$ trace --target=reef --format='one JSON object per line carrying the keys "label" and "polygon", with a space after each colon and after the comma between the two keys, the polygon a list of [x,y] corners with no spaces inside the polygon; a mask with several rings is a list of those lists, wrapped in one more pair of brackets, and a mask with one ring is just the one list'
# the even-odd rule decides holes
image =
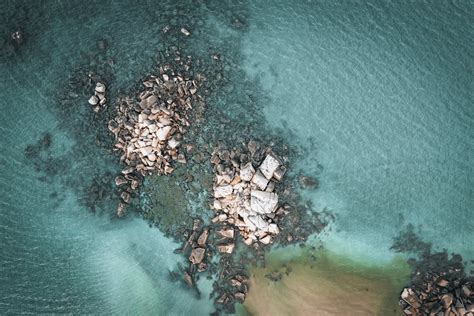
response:
{"label": "reef", "polygon": [[408,261],[411,267],[412,273],[409,285],[403,289],[400,295],[400,300],[399,304],[405,315],[418,315],[455,316],[474,315],[474,278],[464,271],[463,259],[460,255],[456,254],[449,256],[446,251],[438,252],[433,252],[431,244],[424,241],[415,233],[413,225],[408,225],[406,230],[394,239],[394,243],[392,249],[398,252],[406,252],[415,256]]}

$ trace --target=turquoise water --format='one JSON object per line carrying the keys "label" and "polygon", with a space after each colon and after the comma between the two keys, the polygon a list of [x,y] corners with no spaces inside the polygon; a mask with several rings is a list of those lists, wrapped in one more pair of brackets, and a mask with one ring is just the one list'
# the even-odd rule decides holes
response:
{"label": "turquoise water", "polygon": [[464,254],[468,258],[474,258],[473,201],[473,163],[474,118],[472,69],[473,65],[472,24],[473,19],[472,2],[467,1],[451,3],[435,1],[406,4],[372,2],[344,4],[326,1],[291,5],[291,10],[283,3],[272,5],[273,1],[260,1],[250,9],[255,19],[243,44],[247,73],[259,80],[269,98],[264,109],[267,120],[272,127],[282,129],[289,142],[297,143],[306,149],[306,159],[296,162],[297,167],[319,177],[322,187],[316,192],[308,192],[307,196],[321,209],[328,208],[338,214],[332,231],[325,237],[327,246],[339,252],[370,260],[385,260],[391,257],[389,250],[393,238],[403,226],[412,223],[421,237],[433,243],[435,249]]}
{"label": "turquoise water", "polygon": [[[420,1],[402,4],[383,1],[359,2],[305,1],[297,4],[284,1],[192,3],[106,1],[83,4],[79,1],[15,2],[0,3],[2,39],[0,53],[1,154],[0,159],[1,210],[0,215],[0,313],[83,312],[150,314],[208,314],[213,310],[212,301],[207,299],[211,284],[202,279],[200,299],[167,276],[183,259],[172,251],[179,246],[140,219],[131,217],[121,221],[110,218],[117,200],[106,189],[102,198],[93,199],[89,189],[96,186],[108,188],[119,167],[114,156],[97,143],[108,142],[101,127],[90,112],[84,95],[63,104],[60,99],[74,88],[67,85],[93,69],[105,74],[115,96],[132,88],[154,65],[158,49],[177,43],[199,56],[210,56],[211,52],[219,52],[226,64],[224,75],[228,83],[217,106],[227,108],[232,120],[234,111],[257,110],[263,114],[244,118],[248,120],[262,120],[262,130],[276,133],[300,148],[302,155],[291,167],[320,179],[320,189],[304,191],[305,198],[312,201],[317,209],[328,209],[337,216],[322,239],[328,249],[373,263],[384,261],[395,255],[390,249],[394,237],[409,224],[415,225],[417,233],[436,248],[462,254],[465,259],[474,260],[473,238],[473,122],[474,118],[472,68],[473,2]],[[160,30],[167,24],[177,27],[185,25],[193,31],[190,38],[163,35]],[[17,49],[11,45],[8,34],[20,26],[25,34],[25,42]],[[51,144],[37,145],[35,155],[25,155],[25,148],[43,139],[44,132],[51,134]],[[104,52],[97,45],[100,39],[106,39],[108,47]],[[89,208],[91,203],[97,206],[94,213]]]}

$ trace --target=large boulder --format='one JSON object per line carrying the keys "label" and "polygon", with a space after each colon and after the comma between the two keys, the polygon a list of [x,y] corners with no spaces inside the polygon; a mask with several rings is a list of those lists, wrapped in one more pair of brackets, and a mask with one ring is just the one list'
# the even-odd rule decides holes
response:
{"label": "large boulder", "polygon": [[271,153],[267,155],[265,159],[262,163],[259,168],[263,175],[269,180],[273,177],[273,174],[281,164],[277,158]]}
{"label": "large boulder", "polygon": [[255,190],[251,190],[251,207],[252,211],[261,214],[266,214],[274,212],[277,206],[278,202],[278,195],[275,193],[268,192]]}
{"label": "large boulder", "polygon": [[265,190],[269,181],[263,174],[259,169],[254,175],[252,179],[252,183],[253,183],[261,190]]}

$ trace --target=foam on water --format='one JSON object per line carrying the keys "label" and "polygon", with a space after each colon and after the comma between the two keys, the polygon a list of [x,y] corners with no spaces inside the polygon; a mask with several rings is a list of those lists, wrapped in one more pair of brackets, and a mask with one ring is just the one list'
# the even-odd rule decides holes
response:
{"label": "foam on water", "polygon": [[308,159],[296,163],[298,167],[319,178],[321,185],[319,191],[305,193],[319,209],[328,208],[337,214],[334,230],[326,237],[327,246],[337,251],[370,260],[384,260],[391,256],[389,250],[393,237],[408,223],[414,224],[423,238],[432,242],[436,247],[463,254],[468,259],[474,257],[470,240],[474,240],[472,209],[473,168],[469,157],[473,155],[472,58],[471,36],[472,2],[459,2],[455,5],[434,1],[402,4],[375,1],[363,3],[342,3],[322,1],[311,1],[287,6],[285,1],[252,3],[250,33],[243,39],[247,73],[259,79],[269,98],[264,110],[269,124],[282,130],[288,141],[301,145]]}

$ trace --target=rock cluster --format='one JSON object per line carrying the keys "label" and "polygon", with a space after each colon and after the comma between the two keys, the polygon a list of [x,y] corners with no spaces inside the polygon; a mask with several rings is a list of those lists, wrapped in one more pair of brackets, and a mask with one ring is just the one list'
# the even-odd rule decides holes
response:
{"label": "rock cluster", "polygon": [[15,43],[19,45],[20,44],[23,42],[23,34],[21,30],[17,30],[11,33],[11,38]]}
{"label": "rock cluster", "polygon": [[[184,153],[181,149],[183,135],[190,124],[190,111],[192,110],[194,101],[202,98],[197,94],[198,88],[198,83],[186,76],[174,71],[169,65],[160,68],[160,76],[151,76],[143,82],[145,89],[139,93],[138,99],[127,97],[120,100],[116,117],[109,122],[108,128],[115,136],[115,150],[122,153],[120,160],[127,166],[122,172],[122,176],[118,177],[116,182],[118,186],[127,184],[133,191],[140,185],[140,179],[144,176],[156,173],[160,175],[165,174],[170,174],[174,171],[176,162],[184,164],[187,162]],[[124,198],[128,198],[127,193]]]}
{"label": "rock cluster", "polygon": [[474,284],[467,282],[463,282],[458,279],[454,279],[450,280],[442,276],[427,273],[423,279],[422,285],[409,287],[405,288],[401,294],[400,306],[401,306],[405,315],[424,315],[447,316],[463,316],[467,315],[474,316]]}
{"label": "rock cluster", "polygon": [[[264,244],[268,244],[272,242],[273,237],[279,233],[278,221],[280,216],[284,215],[287,211],[283,207],[279,207],[278,193],[274,192],[276,184],[281,181],[286,170],[280,158],[269,148],[261,149],[254,141],[250,141],[245,151],[234,149],[229,151],[221,148],[215,149],[210,160],[214,167],[215,177],[213,188],[213,195],[214,199],[211,208],[217,213],[212,221],[237,228],[242,236],[244,242],[248,245],[258,242]],[[233,245],[219,247],[220,252],[232,253]]]}
{"label": "rock cluster", "polygon": [[193,277],[195,272],[204,272],[207,268],[207,264],[206,259],[210,254],[207,250],[207,246],[209,235],[209,227],[202,227],[202,223],[200,219],[195,219],[193,223],[193,227],[192,231],[186,241],[181,251],[183,254],[188,255],[188,259],[190,263],[189,269],[184,271],[184,279],[187,284],[191,287],[195,286],[194,285]]}
{"label": "rock cluster", "polygon": [[88,102],[91,106],[95,107],[93,109],[96,113],[105,108],[107,99],[105,95],[106,91],[106,86],[105,84],[101,82],[97,82],[95,87],[94,90],[94,94],[89,98]]}

